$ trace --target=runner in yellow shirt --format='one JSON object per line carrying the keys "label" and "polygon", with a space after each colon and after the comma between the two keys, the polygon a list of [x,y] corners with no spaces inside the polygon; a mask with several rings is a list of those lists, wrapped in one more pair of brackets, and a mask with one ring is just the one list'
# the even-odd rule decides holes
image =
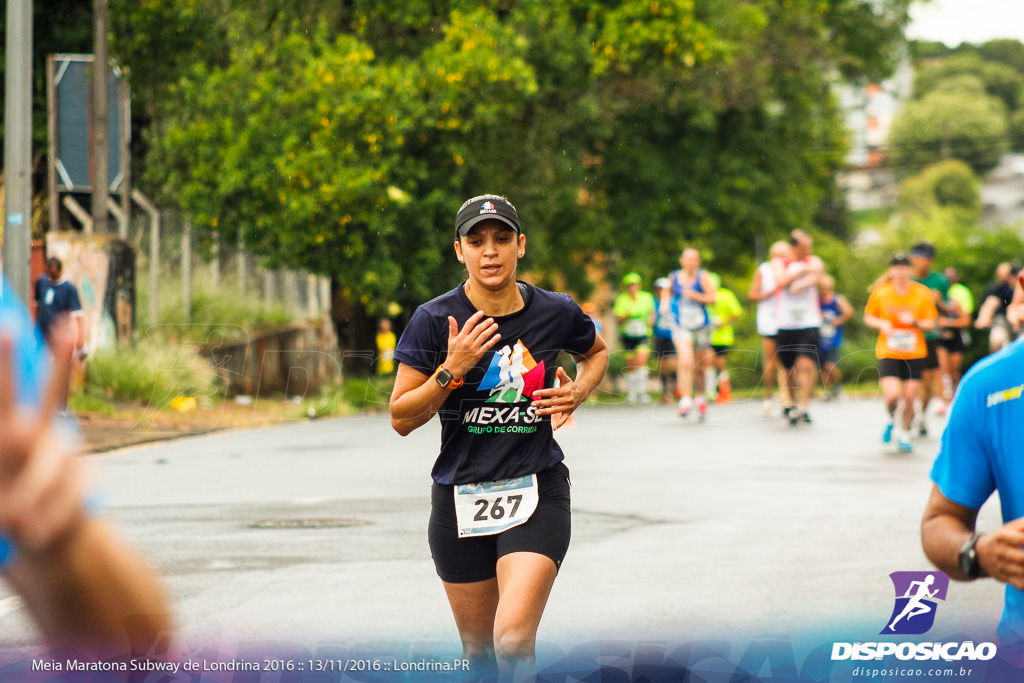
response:
{"label": "runner in yellow shirt", "polygon": [[642,278],[638,273],[630,272],[622,279],[626,290],[618,295],[613,306],[613,312],[618,321],[622,346],[626,353],[627,399],[627,403],[633,404],[640,402],[645,404],[651,402],[647,390],[649,375],[648,361],[649,349],[649,339],[656,312],[656,306],[653,296],[648,292],[641,289]]}

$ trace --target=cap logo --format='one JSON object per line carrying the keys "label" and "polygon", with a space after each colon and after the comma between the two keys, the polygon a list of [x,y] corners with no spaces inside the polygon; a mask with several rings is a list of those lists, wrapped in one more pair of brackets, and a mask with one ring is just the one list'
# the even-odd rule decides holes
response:
{"label": "cap logo", "polygon": [[480,214],[490,213],[491,214],[496,214],[497,211],[493,203],[487,200],[482,206],[480,210]]}

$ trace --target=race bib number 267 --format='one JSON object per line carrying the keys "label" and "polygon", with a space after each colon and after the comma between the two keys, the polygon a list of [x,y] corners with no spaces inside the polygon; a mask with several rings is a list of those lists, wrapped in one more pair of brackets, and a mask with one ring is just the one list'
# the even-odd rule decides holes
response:
{"label": "race bib number 267", "polygon": [[459,537],[493,535],[526,522],[536,509],[539,499],[536,474],[522,477],[478,484],[458,485],[454,487],[455,505]]}

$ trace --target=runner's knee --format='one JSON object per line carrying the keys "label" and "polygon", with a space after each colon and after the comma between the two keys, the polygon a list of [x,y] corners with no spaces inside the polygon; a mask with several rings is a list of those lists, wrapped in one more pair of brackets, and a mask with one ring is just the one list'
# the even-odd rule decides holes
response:
{"label": "runner's knee", "polygon": [[493,643],[484,642],[474,639],[463,639],[462,641],[464,658],[477,662],[493,660],[495,656]]}
{"label": "runner's knee", "polygon": [[535,657],[536,638],[535,633],[527,628],[511,626],[496,629],[494,640],[496,654],[501,660],[514,662],[524,659],[531,659]]}

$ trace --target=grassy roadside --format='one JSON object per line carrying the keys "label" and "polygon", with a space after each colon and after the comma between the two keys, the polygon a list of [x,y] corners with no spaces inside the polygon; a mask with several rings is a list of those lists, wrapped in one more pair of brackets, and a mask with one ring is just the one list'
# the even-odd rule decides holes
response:
{"label": "grassy roadside", "polygon": [[196,397],[180,393],[165,401],[166,393],[159,401],[117,400],[112,391],[99,394],[88,385],[70,395],[69,408],[78,416],[87,450],[94,453],[165,439],[206,434],[227,429],[251,428],[363,413],[370,414],[386,412],[394,378],[380,378],[355,378],[323,388],[314,394],[302,397],[278,397],[240,399],[225,399],[223,392]]}

